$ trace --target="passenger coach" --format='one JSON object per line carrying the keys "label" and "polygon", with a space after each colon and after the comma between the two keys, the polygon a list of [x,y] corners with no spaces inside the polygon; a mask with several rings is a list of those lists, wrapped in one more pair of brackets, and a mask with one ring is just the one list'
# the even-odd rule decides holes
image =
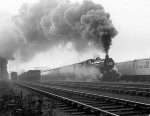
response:
{"label": "passenger coach", "polygon": [[116,65],[118,69],[122,76],[121,76],[120,80],[135,81],[150,81],[150,58],[148,59],[143,59],[131,61],[126,62],[116,63]]}

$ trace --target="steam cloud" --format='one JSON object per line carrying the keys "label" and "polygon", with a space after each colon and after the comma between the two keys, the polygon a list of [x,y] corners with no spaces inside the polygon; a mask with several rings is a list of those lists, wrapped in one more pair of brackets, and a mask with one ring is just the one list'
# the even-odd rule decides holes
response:
{"label": "steam cloud", "polygon": [[[109,13],[105,12],[104,8],[100,4],[96,4],[91,1],[84,1],[82,4],[76,3],[73,4],[68,1],[44,0],[39,0],[39,2],[31,5],[25,4],[21,7],[18,14],[9,19],[9,24],[6,20],[6,33],[1,37],[5,39],[0,39],[0,41],[3,46],[0,46],[0,55],[9,59],[12,59],[15,54],[19,56],[22,61],[27,61],[34,57],[37,53],[45,51],[57,46],[61,44],[65,46],[66,44],[71,42],[74,49],[75,49],[79,52],[83,52],[89,48],[89,47],[94,46],[98,48],[106,53],[108,53],[111,44],[112,38],[116,36],[117,32],[111,22]],[[10,27],[9,25],[10,22]]]}

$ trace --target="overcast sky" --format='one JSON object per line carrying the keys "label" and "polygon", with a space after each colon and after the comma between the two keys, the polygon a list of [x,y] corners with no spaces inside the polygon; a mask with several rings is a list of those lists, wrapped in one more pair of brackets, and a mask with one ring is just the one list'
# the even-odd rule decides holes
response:
{"label": "overcast sky", "polygon": [[[113,40],[111,48],[109,53],[112,58],[117,62],[119,62],[137,59],[146,58],[150,58],[150,51],[149,53],[150,47],[150,1],[148,0],[94,0],[92,1],[100,4],[104,7],[106,11],[110,13],[110,17],[114,26],[118,32],[118,34]],[[62,49],[61,47],[56,49],[54,47],[53,51],[47,51],[39,54],[34,57],[31,61],[24,63],[19,63],[18,61],[14,61],[10,63],[9,64],[9,70],[18,70],[26,68],[28,69],[32,67],[51,67],[51,68],[73,63],[75,62],[82,61],[82,60],[97,56],[97,54],[101,55],[101,57],[105,57],[103,53],[98,53],[95,51],[93,51],[86,53],[79,57],[77,52],[73,50],[68,51],[67,47]],[[12,15],[17,14],[18,10],[24,2],[25,3],[29,3],[31,4],[37,2],[37,0],[0,0],[0,18],[1,16],[2,18],[5,13],[12,14]],[[71,1],[75,2],[74,0]]]}

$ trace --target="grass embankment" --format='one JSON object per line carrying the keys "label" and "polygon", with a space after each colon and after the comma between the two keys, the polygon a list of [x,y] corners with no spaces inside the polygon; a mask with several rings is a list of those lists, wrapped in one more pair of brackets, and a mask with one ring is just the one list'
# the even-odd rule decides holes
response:
{"label": "grass embankment", "polygon": [[35,93],[28,91],[27,89],[21,88],[17,86],[10,82],[8,82],[0,81],[0,116],[68,116],[55,107],[55,101],[49,99]]}

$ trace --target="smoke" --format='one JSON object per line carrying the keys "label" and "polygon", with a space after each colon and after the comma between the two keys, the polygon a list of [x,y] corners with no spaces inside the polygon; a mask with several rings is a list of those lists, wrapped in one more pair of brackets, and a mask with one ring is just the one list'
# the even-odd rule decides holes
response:
{"label": "smoke", "polygon": [[0,39],[0,56],[4,56],[3,57],[11,59],[11,60],[15,58],[13,56],[14,54],[17,50],[19,46],[20,40],[18,37],[18,34],[16,33],[16,29],[14,24],[11,21],[10,15],[9,14],[1,15],[1,12],[0,15],[0,36],[1,34]]}
{"label": "smoke", "polygon": [[86,82],[84,81],[88,82],[97,81],[102,79],[103,75],[104,74],[100,73],[99,69],[94,67],[88,67],[82,64],[75,64],[77,65],[72,65],[61,68],[60,67],[58,71],[58,69],[51,70],[48,72],[44,74],[42,74],[42,80],[55,80],[59,79],[57,80],[73,81],[81,81]]}
{"label": "smoke", "polygon": [[110,15],[103,10],[105,9],[100,9],[96,10],[92,10],[87,12],[87,14],[82,16],[81,19],[82,24],[86,25],[84,31],[83,29],[83,33],[88,39],[92,39],[92,40],[97,47],[101,47],[102,44],[103,48],[103,49],[105,53],[108,53],[108,51],[110,48],[111,43],[113,36],[114,38],[117,34],[117,32],[113,26],[111,20],[109,19]]}
{"label": "smoke", "polygon": [[118,34],[114,27],[110,19],[109,13],[105,12],[104,8],[100,4],[96,4],[91,1],[85,1],[81,4],[77,3],[72,3],[69,1],[44,0],[39,0],[37,3],[31,4],[24,4],[20,9],[17,15],[10,17],[8,23],[6,20],[3,27],[5,27],[0,33],[3,33],[0,39],[1,45],[0,55],[9,59],[11,59],[15,56],[20,58],[21,61],[28,61],[34,57],[37,54],[41,52],[47,51],[51,49],[60,45],[66,46],[70,42],[73,48],[80,53],[82,53],[94,47],[106,53],[109,51],[112,39],[114,37]]}
{"label": "smoke", "polygon": [[113,66],[115,67],[112,69],[113,75],[114,77],[119,78],[121,77],[121,74],[118,69],[117,66]]}

